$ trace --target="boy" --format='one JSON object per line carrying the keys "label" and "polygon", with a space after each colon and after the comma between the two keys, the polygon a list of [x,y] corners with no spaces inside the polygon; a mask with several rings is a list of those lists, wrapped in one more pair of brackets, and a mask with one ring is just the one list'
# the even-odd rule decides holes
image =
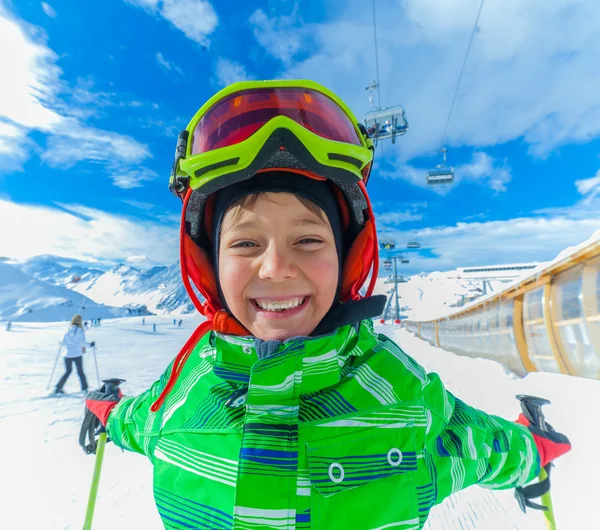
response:
{"label": "boy", "polygon": [[[366,189],[374,148],[366,132],[342,101],[318,84],[306,81],[234,83],[203,105],[179,139],[169,188],[184,200],[180,239],[182,277],[192,301],[206,317],[158,382],[138,397],[121,399],[115,393],[97,392],[86,402],[118,446],[148,455],[154,466],[154,496],[165,527],[171,529],[321,528],[325,529],[422,528],[432,506],[459,489],[475,484],[493,488],[519,487],[537,476],[539,467],[570,448],[542,436],[533,437],[525,427],[475,410],[448,393],[436,374],[428,374],[390,339],[374,332],[372,318],[382,313],[385,297],[371,295],[377,275],[377,243],[373,215]],[[359,294],[372,269],[373,273],[364,297]],[[189,279],[206,300],[200,303]]]}

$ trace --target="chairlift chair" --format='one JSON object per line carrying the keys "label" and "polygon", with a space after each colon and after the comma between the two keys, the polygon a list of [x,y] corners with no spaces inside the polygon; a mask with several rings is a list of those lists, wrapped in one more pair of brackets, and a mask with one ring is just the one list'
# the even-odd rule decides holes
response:
{"label": "chairlift chair", "polygon": [[395,239],[391,238],[382,238],[380,241],[380,248],[383,250],[391,250],[395,249]]}
{"label": "chairlift chair", "polygon": [[392,262],[390,259],[386,259],[383,263],[384,267],[384,270],[389,271],[391,271],[392,267]]}
{"label": "chairlift chair", "polygon": [[407,258],[401,258],[401,260],[400,260],[402,264],[409,264],[410,262],[411,261]]}
{"label": "chairlift chair", "polygon": [[392,143],[395,143],[395,137],[406,134],[408,127],[408,123],[405,117],[405,112],[403,107],[399,105],[394,107],[375,109],[366,113],[363,119],[365,127],[371,138],[377,144],[378,140],[392,139]]}
{"label": "chairlift chair", "polygon": [[445,184],[452,183],[454,179],[454,169],[450,167],[446,166],[446,148],[442,148],[441,151],[443,155],[443,163],[437,166],[433,169],[428,172],[427,177],[427,184],[432,185]]}
{"label": "chairlift chair", "polygon": [[407,247],[409,249],[419,249],[421,245],[420,244],[417,240],[416,235],[416,231],[413,231],[411,239],[408,240]]}

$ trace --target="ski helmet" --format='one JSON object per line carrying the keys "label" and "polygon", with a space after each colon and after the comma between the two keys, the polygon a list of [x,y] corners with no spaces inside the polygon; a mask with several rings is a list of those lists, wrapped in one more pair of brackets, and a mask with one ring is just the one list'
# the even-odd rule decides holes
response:
{"label": "ski helmet", "polygon": [[[199,110],[179,136],[168,188],[183,201],[180,235],[180,259],[183,282],[196,308],[207,317],[215,331],[234,334],[249,334],[227,310],[219,295],[211,251],[210,226],[214,211],[214,197],[219,190],[269,172],[288,172],[319,181],[331,181],[340,209],[342,220],[345,257],[342,269],[341,301],[345,302],[362,299],[360,291],[371,271],[371,281],[365,296],[371,296],[377,274],[378,258],[375,222],[366,187],[373,160],[374,147],[364,127],[340,99],[324,87],[312,81],[284,81],[236,82],[217,93]],[[206,300],[202,303],[195,294],[192,284]]]}

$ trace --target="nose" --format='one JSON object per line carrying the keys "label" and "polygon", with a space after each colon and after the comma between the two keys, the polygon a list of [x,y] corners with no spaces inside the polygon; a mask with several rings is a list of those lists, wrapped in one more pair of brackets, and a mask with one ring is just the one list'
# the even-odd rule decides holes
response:
{"label": "nose", "polygon": [[272,242],[262,255],[259,272],[260,279],[281,282],[297,277],[297,269],[290,251],[280,245]]}

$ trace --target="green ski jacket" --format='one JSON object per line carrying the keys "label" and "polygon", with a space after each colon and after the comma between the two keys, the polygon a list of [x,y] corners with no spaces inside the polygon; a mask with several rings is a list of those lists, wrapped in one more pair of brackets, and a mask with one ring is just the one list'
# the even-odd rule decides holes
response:
{"label": "green ski jacket", "polygon": [[343,326],[327,336],[287,340],[264,359],[253,338],[209,333],[198,342],[162,407],[155,413],[149,409],[167,383],[172,367],[148,390],[136,398],[123,398],[110,414],[107,425],[109,436],[120,447],[147,455],[154,465],[154,498],[166,529],[354,529],[422,529],[432,506],[457,491],[474,484],[489,488],[513,488],[534,479],[539,471],[539,457],[529,430],[515,423],[475,410],[447,392],[437,374],[429,374],[388,337],[375,333],[370,319],[355,326]]}

